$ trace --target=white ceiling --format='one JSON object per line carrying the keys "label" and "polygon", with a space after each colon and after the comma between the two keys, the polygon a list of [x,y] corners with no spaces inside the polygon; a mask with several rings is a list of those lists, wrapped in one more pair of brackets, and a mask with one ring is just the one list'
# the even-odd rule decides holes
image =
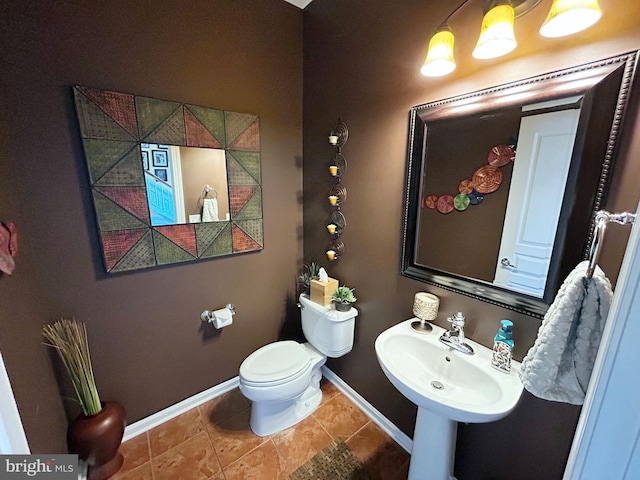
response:
{"label": "white ceiling", "polygon": [[287,1],[289,3],[294,5],[302,9],[303,9],[313,0],[284,0]]}

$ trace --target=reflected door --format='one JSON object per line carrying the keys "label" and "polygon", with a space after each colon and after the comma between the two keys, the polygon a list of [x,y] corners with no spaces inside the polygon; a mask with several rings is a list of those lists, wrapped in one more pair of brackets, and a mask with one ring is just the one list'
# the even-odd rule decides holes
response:
{"label": "reflected door", "polygon": [[561,208],[578,122],[580,110],[573,109],[527,116],[521,120],[517,149],[503,230],[494,284],[538,297],[543,296]]}
{"label": "reflected door", "polygon": [[153,175],[145,171],[145,178],[152,225],[156,226],[163,225],[171,225],[176,223],[176,211],[173,190],[171,186]]}

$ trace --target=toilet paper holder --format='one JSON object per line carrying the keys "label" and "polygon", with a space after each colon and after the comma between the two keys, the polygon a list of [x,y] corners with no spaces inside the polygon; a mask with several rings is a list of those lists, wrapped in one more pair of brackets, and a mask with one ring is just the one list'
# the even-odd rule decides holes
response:
{"label": "toilet paper holder", "polygon": [[[215,311],[206,310],[201,313],[201,318],[202,322],[209,323],[213,324],[215,320]],[[229,310],[232,316],[236,314],[235,310],[235,306],[233,304],[229,303],[230,304],[227,304],[225,308]]]}

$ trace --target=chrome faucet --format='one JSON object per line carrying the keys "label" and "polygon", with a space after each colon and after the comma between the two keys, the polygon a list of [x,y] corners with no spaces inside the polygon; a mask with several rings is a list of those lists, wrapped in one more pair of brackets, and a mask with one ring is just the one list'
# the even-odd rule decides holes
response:
{"label": "chrome faucet", "polygon": [[457,312],[446,320],[451,323],[451,329],[446,331],[440,336],[439,340],[446,345],[465,354],[472,355],[474,354],[473,348],[465,342],[464,327],[466,319],[462,312]]}

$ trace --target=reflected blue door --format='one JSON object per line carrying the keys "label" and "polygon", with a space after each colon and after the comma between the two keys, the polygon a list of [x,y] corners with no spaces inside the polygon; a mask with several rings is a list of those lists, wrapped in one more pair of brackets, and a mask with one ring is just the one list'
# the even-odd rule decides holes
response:
{"label": "reflected blue door", "polygon": [[164,225],[171,225],[176,224],[175,202],[172,187],[158,178],[145,171],[145,181],[146,185],[151,218],[151,223],[153,226]]}

